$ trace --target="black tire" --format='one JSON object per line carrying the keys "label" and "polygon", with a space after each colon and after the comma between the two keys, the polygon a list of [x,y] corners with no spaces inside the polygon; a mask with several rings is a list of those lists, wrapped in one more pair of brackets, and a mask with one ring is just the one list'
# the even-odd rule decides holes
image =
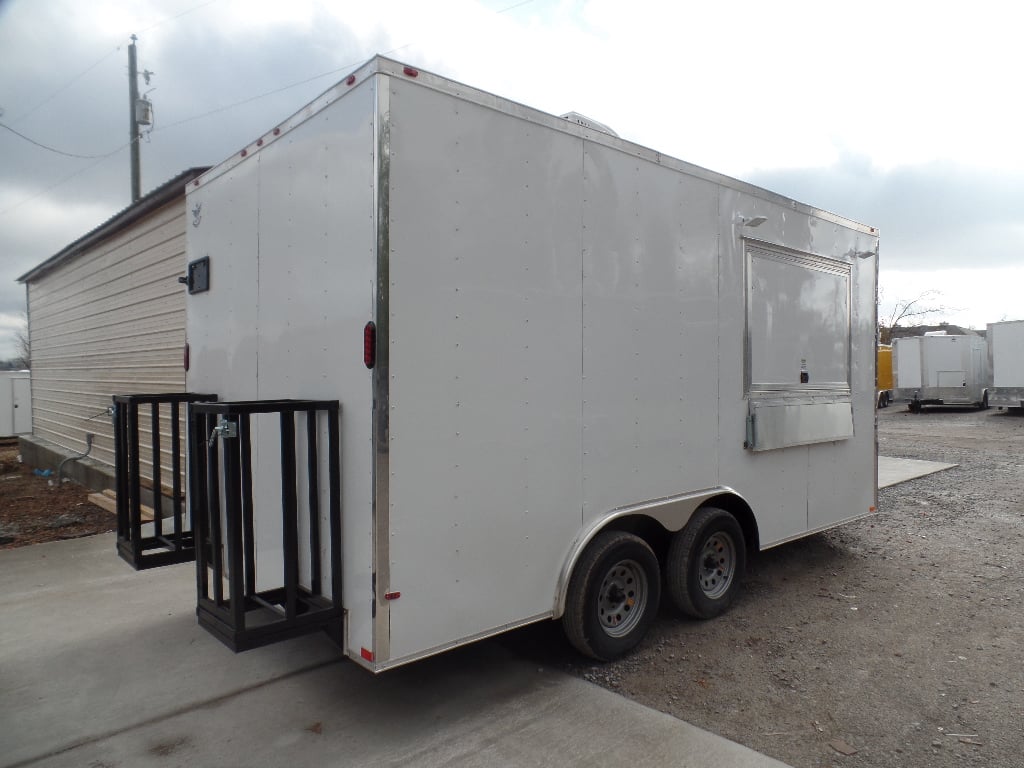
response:
{"label": "black tire", "polygon": [[666,567],[668,592],[675,606],[685,614],[698,619],[709,619],[719,615],[729,608],[739,589],[740,579],[745,567],[745,543],[742,530],[736,518],[724,510],[712,507],[705,507],[698,510],[683,529],[674,535],[670,544]]}
{"label": "black tire", "polygon": [[575,566],[569,583],[562,625],[569,642],[582,654],[603,661],[615,659],[630,651],[640,643],[657,615],[661,589],[660,568],[655,554],[646,542],[635,535],[619,531],[602,531],[594,537]]}

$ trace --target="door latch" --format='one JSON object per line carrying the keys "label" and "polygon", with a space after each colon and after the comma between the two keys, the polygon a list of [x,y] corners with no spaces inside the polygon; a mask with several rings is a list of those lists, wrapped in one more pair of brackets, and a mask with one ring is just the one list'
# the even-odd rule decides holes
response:
{"label": "door latch", "polygon": [[222,439],[233,438],[237,437],[238,433],[238,426],[237,421],[227,419],[221,416],[218,423],[212,430],[208,442],[208,447],[212,448],[215,441],[218,437]]}

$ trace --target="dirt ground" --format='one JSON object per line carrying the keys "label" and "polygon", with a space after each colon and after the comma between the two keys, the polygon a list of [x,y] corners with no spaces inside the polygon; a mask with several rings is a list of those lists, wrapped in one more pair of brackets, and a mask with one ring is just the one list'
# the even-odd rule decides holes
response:
{"label": "dirt ground", "polygon": [[1024,767],[1024,417],[1001,411],[944,410],[915,415],[900,406],[879,411],[879,450],[882,455],[957,463],[955,468],[880,491],[878,515],[759,554],[749,564],[742,595],[728,614],[708,622],[683,620],[666,608],[637,653],[614,664],[587,664],[544,635],[553,628],[532,628],[513,640],[531,656],[800,768],[855,766],[859,768],[938,768],[969,765],[1005,768]]}
{"label": "dirt ground", "polygon": [[50,477],[37,476],[32,469],[19,463],[17,439],[0,439],[0,550],[50,541],[73,538],[114,530],[117,522],[112,514],[88,502],[89,490],[73,482],[56,485],[56,472],[51,471]]}

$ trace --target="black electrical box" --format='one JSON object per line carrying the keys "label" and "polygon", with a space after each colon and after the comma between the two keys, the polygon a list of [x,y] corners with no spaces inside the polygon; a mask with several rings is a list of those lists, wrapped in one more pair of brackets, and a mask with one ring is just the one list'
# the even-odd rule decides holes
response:
{"label": "black electrical box", "polygon": [[193,294],[205,292],[209,290],[210,275],[210,260],[209,255],[188,263],[187,276],[179,278],[179,281],[187,286],[189,294]]}

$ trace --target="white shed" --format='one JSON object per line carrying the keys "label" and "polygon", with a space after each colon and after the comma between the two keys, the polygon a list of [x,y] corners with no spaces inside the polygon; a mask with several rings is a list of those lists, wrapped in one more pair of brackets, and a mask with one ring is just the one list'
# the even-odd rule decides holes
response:
{"label": "white shed", "polygon": [[6,437],[30,433],[32,428],[31,413],[31,396],[30,373],[27,369],[22,371],[0,371],[0,437]]}
{"label": "white shed", "polygon": [[183,350],[185,342],[184,289],[177,280],[185,271],[186,185],[207,169],[193,167],[171,179],[19,278],[27,286],[28,328],[31,353],[32,433],[22,438],[22,451],[28,463],[40,466],[52,464],[69,455],[86,452],[86,434],[96,435],[87,465],[97,472],[78,474],[77,478],[95,487],[112,485],[114,453],[112,424],[107,411],[114,393],[181,391],[184,387]]}

